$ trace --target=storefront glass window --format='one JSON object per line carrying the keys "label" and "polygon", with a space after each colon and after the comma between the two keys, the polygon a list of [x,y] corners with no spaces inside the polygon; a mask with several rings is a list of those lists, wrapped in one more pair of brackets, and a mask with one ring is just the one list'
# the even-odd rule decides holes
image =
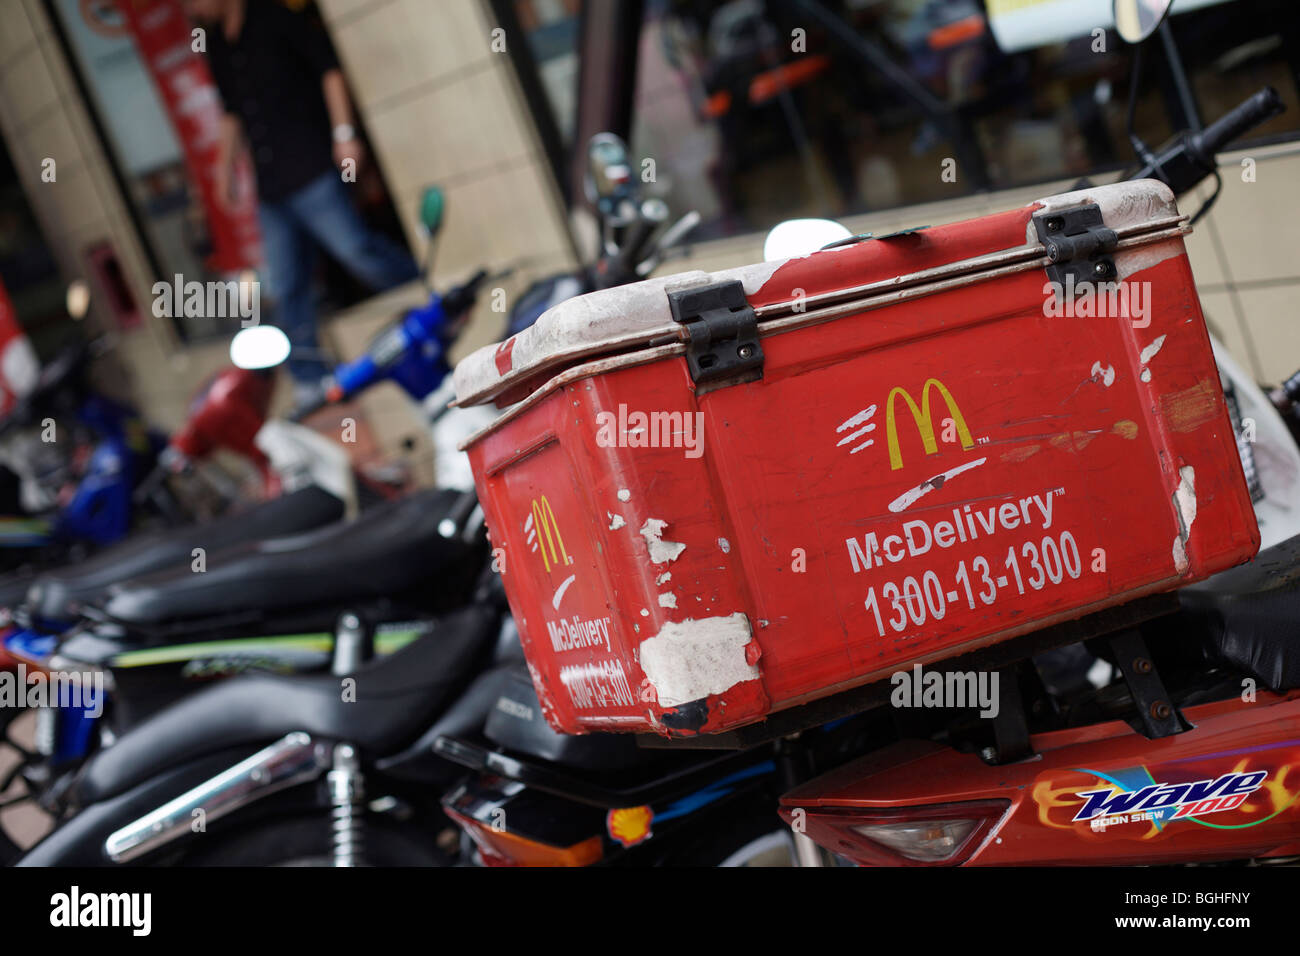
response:
{"label": "storefront glass window", "polygon": [[[1134,156],[1125,125],[1132,51],[1112,32],[1087,25],[1110,22],[1108,0],[645,0],[637,63],[631,148],[655,160],[658,188],[675,210],[698,209],[704,217],[701,238],[762,229],[783,218],[863,213],[997,189],[1087,176],[1127,167]],[[1289,109],[1251,134],[1249,143],[1291,138],[1300,130],[1297,60],[1300,56],[1300,5],[1291,0],[1179,0],[1170,24],[1194,89],[1196,109],[1207,123],[1267,83],[1277,87]],[[1185,122],[1160,37],[1148,42],[1134,120],[1136,132],[1154,147]],[[575,112],[554,101],[557,118]]]}
{"label": "storefront glass window", "polygon": [[[202,281],[207,277],[202,263],[206,250],[206,230],[201,205],[193,200],[181,148],[167,115],[124,22],[111,3],[87,3],[80,0],[50,0],[116,166],[160,277],[169,280],[176,274]],[[200,336],[218,331],[214,327],[181,328],[183,334]],[[189,321],[206,326],[207,320],[193,316]]]}

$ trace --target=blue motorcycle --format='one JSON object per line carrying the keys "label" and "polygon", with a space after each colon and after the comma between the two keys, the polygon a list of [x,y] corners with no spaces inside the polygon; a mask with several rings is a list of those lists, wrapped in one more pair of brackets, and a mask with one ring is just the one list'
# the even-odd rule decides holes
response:
{"label": "blue motorcycle", "polygon": [[[68,347],[43,369],[36,388],[19,402],[0,424],[0,462],[17,480],[17,512],[0,518],[0,565],[10,569],[26,565],[43,565],[80,556],[126,537],[137,517],[134,491],[152,470],[166,442],[166,435],[145,425],[137,411],[94,390],[87,381],[87,366],[102,348],[102,341]],[[175,517],[177,503],[160,492],[148,500],[153,516]]]}

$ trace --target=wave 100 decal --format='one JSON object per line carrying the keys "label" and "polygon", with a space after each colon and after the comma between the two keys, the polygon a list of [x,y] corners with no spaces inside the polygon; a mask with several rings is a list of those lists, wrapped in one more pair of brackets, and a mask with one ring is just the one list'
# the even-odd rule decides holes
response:
{"label": "wave 100 decal", "polygon": [[1051,827],[1101,835],[1114,831],[1133,838],[1152,839],[1184,826],[1198,826],[1223,830],[1243,829],[1266,823],[1299,806],[1300,791],[1300,762],[1269,767],[1251,765],[1244,759],[1231,769],[1208,770],[1197,765],[1202,761],[1189,761],[1176,771],[1169,767],[1153,770],[1140,766],[1104,772],[1087,768],[1076,768],[1054,779],[1040,779],[1032,789],[1040,823]]}

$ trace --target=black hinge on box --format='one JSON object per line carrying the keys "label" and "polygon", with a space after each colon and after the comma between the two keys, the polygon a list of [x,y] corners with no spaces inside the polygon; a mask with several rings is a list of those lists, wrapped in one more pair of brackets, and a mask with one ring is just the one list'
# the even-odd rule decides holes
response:
{"label": "black hinge on box", "polygon": [[1051,262],[1046,268],[1049,279],[1066,295],[1091,283],[1112,280],[1116,275],[1116,267],[1109,253],[1116,248],[1118,241],[1116,232],[1104,225],[1100,209],[1095,203],[1089,202],[1074,207],[1038,213],[1033,218],[1035,228]]}
{"label": "black hinge on box", "polygon": [[668,296],[673,319],[686,327],[689,338],[686,355],[692,380],[698,385],[735,384],[762,378],[763,354],[759,340],[756,315],[749,305],[739,280],[709,286],[670,292]]}

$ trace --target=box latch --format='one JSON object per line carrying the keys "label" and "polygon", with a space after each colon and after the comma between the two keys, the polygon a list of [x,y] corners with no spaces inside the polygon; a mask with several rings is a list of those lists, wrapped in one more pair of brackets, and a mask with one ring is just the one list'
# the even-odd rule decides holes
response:
{"label": "box latch", "polygon": [[756,315],[747,301],[741,281],[730,282],[670,292],[668,296],[673,319],[686,327],[689,337],[686,355],[692,380],[698,385],[719,387],[762,378],[763,354],[759,340]]}
{"label": "box latch", "polygon": [[1100,209],[1096,203],[1089,202],[1072,207],[1039,213],[1032,218],[1039,237],[1051,262],[1046,268],[1048,276],[1066,298],[1072,298],[1074,291],[1096,282],[1108,281],[1116,277],[1116,267],[1110,254],[1117,247],[1118,239],[1116,232],[1104,225]]}

